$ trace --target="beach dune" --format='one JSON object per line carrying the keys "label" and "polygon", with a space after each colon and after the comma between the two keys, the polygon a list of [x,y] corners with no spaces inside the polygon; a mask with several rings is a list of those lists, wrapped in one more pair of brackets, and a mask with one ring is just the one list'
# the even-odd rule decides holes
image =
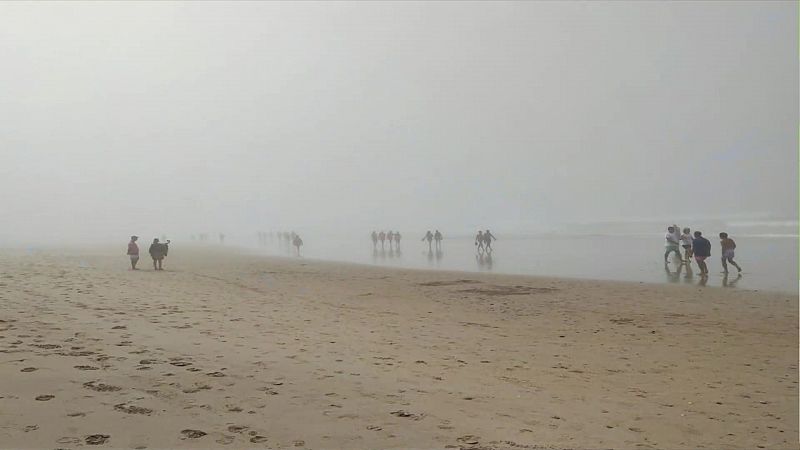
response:
{"label": "beach dune", "polygon": [[391,269],[293,259],[268,258],[243,252],[175,247],[165,261],[165,272],[154,272],[143,257],[140,271],[129,271],[124,249],[92,248],[0,252],[0,448],[72,448],[89,445],[105,448],[474,448],[798,448],[798,301],[793,295],[729,289]]}

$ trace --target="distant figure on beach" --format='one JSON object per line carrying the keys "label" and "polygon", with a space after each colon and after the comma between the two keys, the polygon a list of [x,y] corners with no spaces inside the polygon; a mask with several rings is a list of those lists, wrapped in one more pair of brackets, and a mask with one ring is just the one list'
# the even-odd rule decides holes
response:
{"label": "distant figure on beach", "polygon": [[475,244],[477,248],[478,253],[483,253],[484,249],[484,240],[483,231],[479,230],[475,238]]}
{"label": "distant figure on beach", "polygon": [[127,255],[129,255],[131,267],[132,270],[139,270],[136,268],[139,258],[139,248],[136,242],[138,240],[138,236],[132,235],[128,244]]}
{"label": "distant figure on beach", "polygon": [[436,248],[437,250],[441,250],[441,242],[443,239],[443,237],[439,230],[437,229],[434,234],[434,239],[436,244]]}
{"label": "distant figure on beach", "polygon": [[422,241],[427,241],[429,245],[429,252],[432,252],[432,243],[434,236],[429,229],[421,240]]}
{"label": "distant figure on beach", "polygon": [[674,252],[678,260],[681,260],[680,248],[679,246],[680,240],[680,236],[676,232],[677,226],[669,226],[665,235],[665,246],[664,261],[666,265],[668,261],[669,254]]}
{"label": "distant figure on beach", "polygon": [[393,240],[394,236],[392,231],[390,230],[389,230],[386,235],[386,238],[388,242],[390,247],[390,251],[394,250],[393,249]]}
{"label": "distant figure on beach", "polygon": [[694,231],[694,238],[692,244],[692,249],[695,260],[696,261],[701,272],[701,277],[708,277],[708,269],[705,260],[711,256],[711,243],[707,239],[703,237],[701,231]]}
{"label": "distant figure on beach", "polygon": [[497,240],[497,238],[491,233],[489,229],[486,229],[483,235],[485,246],[485,248],[487,252],[491,252],[492,250],[492,240]]}
{"label": "distant figure on beach", "polygon": [[394,235],[395,246],[397,251],[399,252],[400,248],[401,235],[399,232],[395,232]]}
{"label": "distant figure on beach", "polygon": [[378,236],[379,239],[381,243],[382,249],[383,251],[386,237],[386,233],[383,231],[381,231]]}
{"label": "distant figure on beach", "polygon": [[373,249],[376,250],[377,246],[378,239],[378,235],[376,231],[374,231],[371,233],[371,237],[373,244]]}
{"label": "distant figure on beach", "polygon": [[292,243],[296,248],[296,255],[300,257],[300,248],[303,244],[303,242],[299,235],[295,234]]}
{"label": "distant figure on beach", "polygon": [[223,233],[219,233],[219,243],[224,245],[225,235]]}
{"label": "distant figure on beach", "polygon": [[741,268],[734,260],[735,252],[736,245],[733,239],[729,238],[727,232],[722,232],[719,234],[722,253],[722,259],[723,273],[726,274],[728,273],[728,268],[727,263],[729,263],[736,267],[739,273],[743,272]]}
{"label": "distant figure on beach", "polygon": [[681,246],[683,247],[685,255],[685,262],[688,266],[691,264],[692,250],[692,244],[693,238],[689,227],[683,229],[683,233],[680,237]]}
{"label": "distant figure on beach", "polygon": [[167,256],[168,252],[168,247],[169,241],[166,241],[166,243],[160,243],[158,238],[154,238],[153,242],[149,248],[149,252],[153,261],[154,270],[163,270],[162,265],[163,259]]}

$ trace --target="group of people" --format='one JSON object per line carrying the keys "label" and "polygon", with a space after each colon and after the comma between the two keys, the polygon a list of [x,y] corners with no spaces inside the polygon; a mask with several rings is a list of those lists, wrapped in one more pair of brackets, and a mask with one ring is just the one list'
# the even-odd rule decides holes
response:
{"label": "group of people", "polygon": [[[154,270],[158,271],[163,270],[163,261],[168,254],[170,240],[165,239],[165,242],[160,242],[158,238],[154,238],[152,243],[149,248],[149,253],[153,261]],[[136,266],[139,260],[138,236],[132,235],[128,244],[127,254],[129,257],[131,266],[131,270],[138,270]]]}
{"label": "group of people", "polygon": [[399,251],[400,249],[400,244],[402,237],[399,231],[393,232],[391,229],[387,232],[382,231],[378,233],[379,232],[374,231],[371,233],[371,237],[373,245],[373,250],[377,250],[377,243],[380,242],[381,246],[381,250],[385,250],[385,244],[388,240],[390,251],[395,249]]}
{"label": "group of people", "polygon": [[[382,231],[378,232],[372,231],[371,236],[374,250],[377,250],[377,246],[379,242],[383,251],[387,241],[391,250],[395,249],[400,250],[401,233],[390,231],[386,232]],[[475,239],[475,244],[480,254],[492,251],[492,240],[498,240],[488,229],[485,231],[479,231]],[[441,253],[442,249],[443,234],[437,229],[433,231],[428,230],[422,238],[421,242],[427,242],[429,246],[429,252],[437,251]],[[394,247],[391,246],[394,241]]]}
{"label": "group of people", "polygon": [[296,252],[296,256],[300,256],[300,248],[303,244],[303,241],[299,235],[296,232],[293,231],[289,232],[276,232],[280,242],[285,244],[289,249],[292,245],[294,247]]}
{"label": "group of people", "polygon": [[[209,237],[208,233],[201,233],[197,235],[192,234],[190,237],[192,241],[196,241],[205,242],[207,241]],[[225,234],[222,233],[218,233],[218,239],[220,244],[224,244],[225,238]]]}
{"label": "group of people", "polygon": [[[705,260],[711,256],[711,243],[703,236],[701,231],[696,231],[692,234],[690,228],[683,228],[682,233],[680,228],[674,224],[667,228],[664,258],[665,266],[668,262],[668,258],[671,253],[675,254],[681,265],[686,264],[687,266],[691,264],[691,257],[695,259],[701,272],[701,276],[708,276],[709,271]],[[733,266],[741,273],[742,269],[734,260],[736,244],[725,231],[719,234],[722,255],[721,260],[724,274],[728,274],[728,266],[729,262]],[[681,246],[684,250],[684,254],[682,256],[680,250]]]}
{"label": "group of people", "polygon": [[438,252],[442,250],[442,244],[443,236],[437,228],[433,234],[429,229],[421,240],[423,241],[427,241],[429,245],[429,252],[433,250],[432,246],[432,242],[435,242],[435,248]]}
{"label": "group of people", "polygon": [[475,243],[477,250],[479,254],[487,253],[491,253],[492,249],[491,245],[493,240],[498,240],[487,228],[486,232],[479,230],[475,238]]}

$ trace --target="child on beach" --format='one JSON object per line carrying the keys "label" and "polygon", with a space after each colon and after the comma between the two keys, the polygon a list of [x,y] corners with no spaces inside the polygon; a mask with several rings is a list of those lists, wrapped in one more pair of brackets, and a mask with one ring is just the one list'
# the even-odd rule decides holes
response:
{"label": "child on beach", "polygon": [[690,232],[690,228],[683,228],[683,233],[680,237],[681,244],[684,249],[685,255],[685,261],[687,265],[690,264],[691,259],[692,255],[692,244],[693,238]]}
{"label": "child on beach", "polygon": [[728,262],[732,264],[741,274],[742,270],[741,268],[734,260],[734,252],[736,245],[734,241],[727,236],[729,235],[725,232],[722,232],[719,234],[722,253],[722,257],[723,273],[728,274],[728,268],[727,264]]}

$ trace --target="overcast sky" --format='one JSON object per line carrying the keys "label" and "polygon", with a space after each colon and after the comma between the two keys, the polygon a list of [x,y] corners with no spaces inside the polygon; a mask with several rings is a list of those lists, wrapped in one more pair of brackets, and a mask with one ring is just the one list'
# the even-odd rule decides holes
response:
{"label": "overcast sky", "polygon": [[797,217],[798,35],[796,2],[663,2],[385,3],[134,3],[0,3],[0,240],[29,239],[33,236],[95,236],[212,231],[249,232],[259,229],[326,227],[363,233],[374,228],[468,230],[479,228],[519,231],[562,223],[604,220],[734,217]]}

